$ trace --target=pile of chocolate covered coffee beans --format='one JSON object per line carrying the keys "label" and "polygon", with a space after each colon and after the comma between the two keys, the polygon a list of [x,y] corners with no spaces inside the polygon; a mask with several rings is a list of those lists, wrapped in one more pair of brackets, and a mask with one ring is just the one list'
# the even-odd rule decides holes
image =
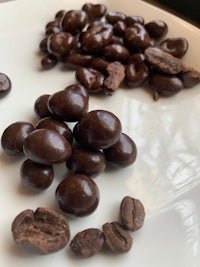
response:
{"label": "pile of chocolate covered coffee beans", "polygon": [[168,26],[164,21],[155,19],[146,23],[144,17],[135,15],[130,16],[120,12],[107,12],[107,7],[103,4],[97,4],[85,3],[80,10],[62,10],[56,13],[54,20],[48,23],[45,28],[45,37],[40,44],[40,51],[45,54],[41,62],[44,69],[52,69],[59,61],[67,67],[76,70],[76,80],[86,88],[90,94],[103,93],[109,96],[118,89],[120,85],[131,88],[143,86],[150,89],[155,100],[158,100],[160,96],[171,96],[178,93],[184,88],[189,88],[197,85],[200,81],[200,73],[193,68],[185,65],[181,59],[186,53],[188,49],[188,41],[184,37],[170,38],[164,39],[168,31]]}

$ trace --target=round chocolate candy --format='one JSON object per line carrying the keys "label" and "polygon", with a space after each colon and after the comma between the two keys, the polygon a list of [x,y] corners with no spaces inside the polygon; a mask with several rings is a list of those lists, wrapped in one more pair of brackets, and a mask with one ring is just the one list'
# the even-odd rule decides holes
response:
{"label": "round chocolate candy", "polygon": [[0,98],[4,96],[10,92],[11,88],[11,81],[9,77],[5,74],[4,73],[0,73]]}
{"label": "round chocolate candy", "polygon": [[61,210],[72,215],[79,216],[83,216],[91,214],[97,208],[99,201],[99,190],[96,183],[88,176],[81,174],[72,174],[67,177],[63,180],[61,181],[56,190],[56,197]]}
{"label": "round chocolate candy", "polygon": [[23,147],[26,157],[34,161],[42,164],[46,164],[48,165],[60,163],[67,161],[70,156],[71,156],[71,152],[72,152],[70,143],[69,143],[65,137],[57,132],[57,131],[49,129],[36,129],[27,136],[24,141],[24,145]]}

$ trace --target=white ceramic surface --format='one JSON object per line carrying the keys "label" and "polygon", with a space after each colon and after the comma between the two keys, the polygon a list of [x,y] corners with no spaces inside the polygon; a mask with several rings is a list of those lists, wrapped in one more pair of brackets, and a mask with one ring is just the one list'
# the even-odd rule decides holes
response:
{"label": "white ceramic surface", "polygon": [[[55,188],[66,171],[63,165],[57,170],[53,185],[46,191],[40,194],[33,193],[26,189],[20,184],[19,171],[20,165],[23,159],[14,159],[7,156],[0,149],[0,266],[5,267],[31,267],[35,266],[46,267],[84,266],[91,267],[113,266],[140,267],[200,267],[200,147],[199,143],[200,133],[200,86],[186,90],[171,98],[161,98],[158,102],[154,102],[150,94],[142,88],[126,90],[122,88],[111,97],[90,97],[90,110],[100,108],[112,111],[121,119],[124,132],[130,135],[136,142],[138,149],[138,158],[134,165],[125,169],[107,171],[95,180],[99,186],[101,194],[100,204],[97,210],[89,217],[70,219],[72,237],[77,232],[88,227],[100,227],[103,223],[117,219],[118,209],[120,201],[125,195],[131,195],[140,199],[144,204],[147,216],[144,227],[139,231],[133,234],[134,242],[130,252],[123,255],[114,255],[102,252],[90,259],[80,260],[71,255],[68,247],[57,253],[46,256],[36,255],[16,245],[13,241],[10,228],[13,219],[21,211],[28,208],[34,209],[39,206],[52,207],[58,209],[54,195]],[[40,67],[41,56],[38,51],[38,46],[44,35],[44,28],[47,22],[51,21],[58,10],[65,9],[79,9],[85,1],[79,0],[20,0],[0,4],[0,71],[6,73],[10,76],[13,85],[11,93],[4,98],[0,100],[0,135],[10,123],[21,120],[35,121],[33,106],[35,99],[41,94],[54,92],[63,89],[74,82],[74,72],[64,70],[61,66],[49,71],[42,71]],[[169,14],[140,1],[123,0],[123,1],[110,0],[108,1],[93,1],[94,3],[103,2],[107,4],[109,10],[121,11],[131,15],[143,15],[146,21],[153,19],[162,19],[168,23],[169,27],[168,36],[185,36],[189,42],[189,50],[183,61],[195,67],[200,70],[200,30]]]}

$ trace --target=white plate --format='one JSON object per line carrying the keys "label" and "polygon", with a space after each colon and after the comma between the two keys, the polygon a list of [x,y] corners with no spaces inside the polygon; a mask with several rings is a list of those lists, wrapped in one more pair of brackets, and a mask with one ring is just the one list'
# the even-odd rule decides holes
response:
{"label": "white plate", "polygon": [[[130,135],[136,142],[138,149],[138,158],[134,165],[125,169],[106,172],[95,180],[99,186],[101,194],[100,204],[98,208],[92,215],[82,218],[70,219],[70,223],[72,236],[79,231],[89,227],[100,227],[103,223],[117,219],[119,203],[125,195],[131,195],[140,199],[144,204],[147,216],[144,227],[139,231],[133,234],[134,243],[130,252],[123,255],[114,255],[102,252],[92,258],[84,260],[77,259],[71,255],[68,247],[57,253],[46,256],[38,256],[16,245],[13,241],[10,228],[13,219],[21,211],[28,208],[35,209],[39,206],[58,208],[54,196],[55,188],[62,177],[55,177],[53,185],[46,191],[40,194],[32,193],[24,188],[20,183],[19,170],[22,159],[16,159],[10,158],[0,151],[0,252],[1,266],[8,267],[57,266],[61,267],[70,266],[101,266],[172,267],[199,267],[200,257],[200,149],[199,143],[200,131],[200,85],[192,89],[185,90],[171,98],[161,98],[158,102],[154,102],[151,96],[142,88],[130,90],[120,90],[111,97],[104,98],[90,97],[90,110],[100,108],[112,111],[121,119],[124,132]],[[74,83],[74,72],[67,72],[58,67],[49,71],[41,71],[40,66],[41,56],[38,51],[38,46],[44,35],[44,28],[47,22],[51,21],[58,10],[65,9],[79,9],[85,1],[79,0],[19,0],[0,4],[0,71],[8,74],[12,81],[13,87],[11,93],[6,97],[0,100],[0,135],[10,123],[21,120],[34,121],[33,103],[38,96],[45,93],[52,93]],[[200,31],[191,25],[169,14],[140,1],[125,0],[121,1],[111,0],[107,1],[93,1],[106,3],[109,10],[121,11],[131,15],[143,15],[146,21],[153,19],[162,19],[168,23],[169,27],[168,36],[183,36],[188,39],[190,46],[184,62],[200,70]],[[65,175],[65,167],[57,172]]]}

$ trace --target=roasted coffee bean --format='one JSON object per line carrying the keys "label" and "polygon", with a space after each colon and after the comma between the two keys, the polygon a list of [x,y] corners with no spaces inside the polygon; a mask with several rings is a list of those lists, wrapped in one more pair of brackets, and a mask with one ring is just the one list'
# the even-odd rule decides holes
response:
{"label": "roasted coffee bean", "polygon": [[119,140],[122,128],[120,120],[111,112],[104,110],[92,110],[82,117],[80,121],[79,120],[78,125],[76,128],[76,134],[75,138],[77,138],[80,143],[88,146],[89,147],[97,149],[103,149],[107,148],[111,146]]}
{"label": "roasted coffee bean", "polygon": [[123,65],[119,62],[118,61],[114,61],[114,62],[108,64],[107,71],[108,75],[106,79],[104,81],[105,93],[110,95],[119,88],[119,87],[125,76],[125,69],[124,65]]}
{"label": "roasted coffee bean", "polygon": [[82,8],[82,10],[86,12],[88,17],[89,21],[98,20],[102,18],[105,14],[107,10],[107,8],[105,4],[99,4],[85,3]]}
{"label": "roasted coffee bean", "polygon": [[0,73],[0,98],[3,97],[9,93],[11,89],[12,85],[10,78],[5,74],[4,73]]}
{"label": "roasted coffee bean", "polygon": [[82,33],[81,38],[81,47],[84,51],[92,53],[97,53],[101,52],[103,48],[111,42],[113,34],[113,28],[112,26],[107,24],[103,24],[103,25],[91,27],[86,31]]}
{"label": "roasted coffee bean", "polygon": [[74,35],[75,35],[81,32],[82,30],[86,25],[88,21],[88,17],[85,11],[81,10],[71,10],[67,12],[66,12],[62,20],[62,24],[61,26],[63,30],[63,31],[68,32]]}
{"label": "roasted coffee bean", "polygon": [[195,86],[199,84],[200,82],[200,72],[199,72],[193,68],[186,68],[182,73],[181,71],[180,77],[183,83],[184,88],[190,88]]}
{"label": "roasted coffee bean", "polygon": [[71,156],[67,162],[67,168],[71,171],[75,173],[77,173],[84,174],[93,178],[99,175],[105,170],[106,166],[106,160],[104,155],[100,150],[84,148],[85,147],[77,147],[79,148],[75,148],[72,150],[72,154]]}
{"label": "roasted coffee bean", "polygon": [[56,198],[58,202],[60,209],[65,212],[72,215],[79,216],[83,216],[88,215],[95,211],[99,203],[99,190],[97,184],[90,177],[83,174],[72,174],[68,176],[65,179],[60,182],[56,190]]}
{"label": "roasted coffee bean", "polygon": [[114,24],[113,31],[114,29],[114,34],[121,36],[124,36],[125,31],[127,27],[124,21],[118,21]]}
{"label": "roasted coffee bean", "polygon": [[48,101],[48,107],[50,111],[53,116],[67,122],[74,122],[80,120],[81,117],[88,112],[89,99],[87,91],[83,86],[76,86],[72,85],[74,86],[69,86],[63,90],[57,92],[51,95]]}
{"label": "roasted coffee bean", "polygon": [[73,139],[73,134],[71,130],[66,123],[63,122],[57,119],[51,117],[47,117],[38,121],[35,126],[37,130],[38,129],[42,129],[43,128],[55,130],[65,137],[69,142],[70,143],[72,143]]}
{"label": "roasted coffee bean", "polygon": [[169,53],[175,57],[180,58],[182,58],[186,53],[188,49],[188,41],[184,38],[169,38],[160,43],[160,48],[164,51],[168,53]]}
{"label": "roasted coffee bean", "polygon": [[38,163],[49,165],[54,164],[61,163],[67,161],[71,155],[72,150],[70,144],[65,137],[57,132],[57,131],[49,129],[37,129],[33,131],[25,138],[23,145],[24,155],[25,153],[26,157]]}
{"label": "roasted coffee bean", "polygon": [[34,104],[34,110],[36,114],[39,118],[42,118],[50,116],[51,114],[49,110],[47,105],[48,101],[48,100],[50,96],[49,94],[46,94],[39,96],[36,100]]}
{"label": "roasted coffee bean", "polygon": [[164,21],[160,20],[155,20],[151,21],[145,24],[145,28],[146,28],[151,38],[156,39],[160,39],[162,38],[167,34],[168,30],[168,26]]}
{"label": "roasted coffee bean", "polygon": [[133,88],[141,86],[148,80],[149,76],[149,70],[147,65],[145,62],[145,58],[144,54],[133,54],[129,59],[129,63],[126,65],[125,70],[125,80],[127,85]]}
{"label": "roasted coffee bean", "polygon": [[144,223],[145,215],[145,210],[143,205],[141,201],[132,197],[128,196],[125,196],[121,202],[120,207],[120,219],[121,223],[125,229],[132,231],[136,231],[142,227]]}
{"label": "roasted coffee bean", "polygon": [[37,249],[37,252],[45,254],[53,253],[58,251],[65,247],[69,241],[70,237],[70,231],[68,222],[67,218],[58,212],[54,211],[55,210],[39,207],[35,211],[28,209],[23,211],[16,216],[12,224],[12,230],[13,238],[17,244],[24,245],[28,244],[32,246]]}
{"label": "roasted coffee bean", "polygon": [[98,93],[102,91],[103,90],[104,76],[102,73],[97,70],[92,68],[88,68],[80,67],[76,72],[75,76],[78,82],[86,88],[89,93]]}
{"label": "roasted coffee bean", "polygon": [[70,246],[71,250],[75,253],[76,256],[83,258],[88,258],[96,254],[103,248],[104,242],[104,236],[101,230],[100,230],[96,228],[90,228],[88,229],[87,229],[77,233],[71,241]]}
{"label": "roasted coffee bean", "polygon": [[90,67],[95,69],[99,71],[104,74],[107,74],[107,69],[109,62],[104,59],[100,57],[93,57],[90,62]]}
{"label": "roasted coffee bean", "polygon": [[103,229],[103,233],[105,237],[105,242],[108,247],[112,252],[117,253],[125,253],[129,251],[131,249],[132,245],[133,242],[132,237],[129,232],[122,227],[122,225],[117,222],[113,222],[109,223],[105,223],[102,228]]}
{"label": "roasted coffee bean", "polygon": [[145,50],[145,54],[146,60],[150,63],[157,69],[165,73],[171,74],[175,74],[180,73],[183,68],[183,65],[180,59],[176,58],[170,54],[166,52],[165,52],[160,49],[156,47],[150,47],[146,49]]}
{"label": "roasted coffee bean", "polygon": [[75,45],[75,40],[73,36],[70,33],[61,31],[61,32],[56,33],[52,33],[48,38],[47,42],[47,46],[48,52],[55,55],[56,56],[62,56],[68,54],[69,54],[74,47]]}
{"label": "roasted coffee bean", "polygon": [[89,67],[90,65],[90,63],[93,57],[92,55],[83,54],[75,52],[73,52],[68,55],[64,57],[64,62],[71,68],[76,69],[81,66],[84,67]]}
{"label": "roasted coffee bean", "polygon": [[22,154],[23,154],[23,144],[25,139],[28,135],[30,133],[34,130],[34,126],[31,123],[23,121],[17,121],[19,122],[15,122],[9,125],[4,131],[1,138],[1,145],[5,153],[12,156],[16,156]]}
{"label": "roasted coffee bean", "polygon": [[28,159],[23,162],[23,163],[20,170],[20,175],[22,183],[27,187],[38,191],[42,191],[48,188],[52,183],[54,175],[54,170],[52,165],[45,165],[39,164],[29,159]]}
{"label": "roasted coffee bean", "polygon": [[183,88],[183,84],[181,80],[181,79],[176,76],[172,75],[162,74],[156,73],[158,74],[153,74],[150,76],[149,85],[151,89],[155,92],[154,96],[154,100],[158,100],[159,96],[159,95],[166,96],[172,96],[180,92]]}
{"label": "roasted coffee bean", "polygon": [[126,17],[126,15],[124,13],[120,12],[110,11],[112,12],[108,12],[106,15],[106,19],[109,23],[114,24],[118,21],[125,21]]}
{"label": "roasted coffee bean", "polygon": [[117,166],[122,167],[126,167],[134,163],[136,159],[137,155],[137,148],[135,142],[127,135],[123,133],[122,133],[119,140],[112,146],[108,148],[103,151],[105,156],[106,156],[107,161],[108,161]]}
{"label": "roasted coffee bean", "polygon": [[127,16],[125,20],[126,25],[129,26],[136,24],[134,23],[140,23],[138,24],[144,25],[144,18],[141,16],[136,16],[132,15],[134,16]]}
{"label": "roasted coffee bean", "polygon": [[46,55],[41,61],[41,64],[43,68],[43,69],[48,70],[54,68],[57,64],[58,60],[56,56],[52,54],[50,54]]}
{"label": "roasted coffee bean", "polygon": [[119,44],[110,44],[104,48],[104,54],[105,58],[109,61],[119,61],[125,64],[127,62],[130,55],[130,53],[128,49],[124,46]]}
{"label": "roasted coffee bean", "polygon": [[147,31],[144,26],[138,23],[135,23],[127,28],[125,31],[125,42],[127,46],[131,49],[144,49],[150,46],[150,42],[151,40],[149,35]]}

